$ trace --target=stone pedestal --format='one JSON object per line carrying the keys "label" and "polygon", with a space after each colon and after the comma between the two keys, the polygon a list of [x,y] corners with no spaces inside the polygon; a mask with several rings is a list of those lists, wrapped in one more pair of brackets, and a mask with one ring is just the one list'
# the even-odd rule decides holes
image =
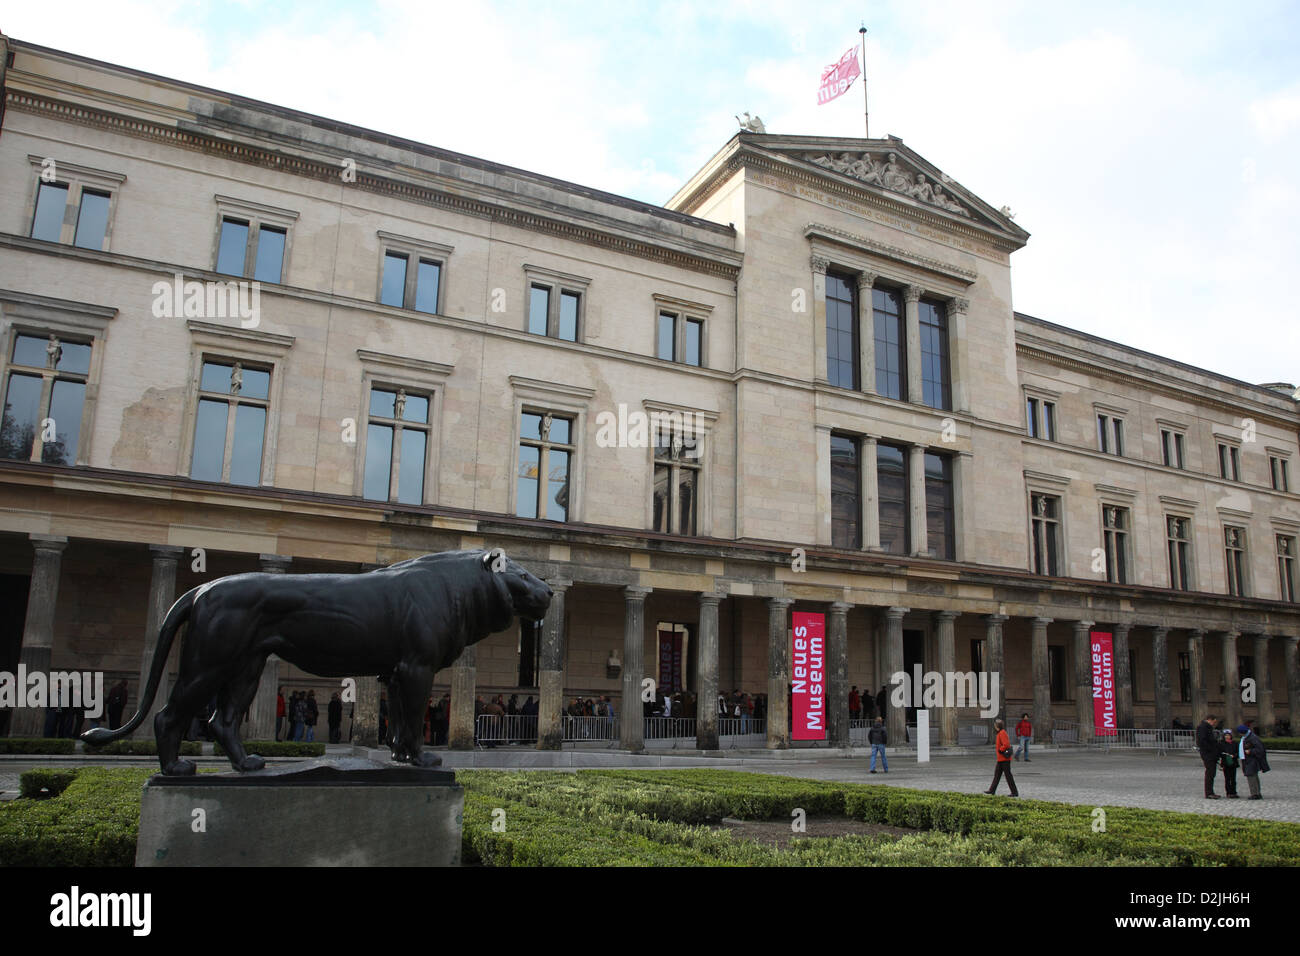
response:
{"label": "stone pedestal", "polygon": [[153,777],[144,786],[135,866],[451,866],[460,864],[464,793],[451,771],[392,766],[356,758],[319,760],[251,773],[200,774],[188,777]]}

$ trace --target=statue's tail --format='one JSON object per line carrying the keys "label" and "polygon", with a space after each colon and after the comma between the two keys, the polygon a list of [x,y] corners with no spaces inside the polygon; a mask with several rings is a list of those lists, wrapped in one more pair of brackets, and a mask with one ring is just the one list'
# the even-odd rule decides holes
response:
{"label": "statue's tail", "polygon": [[149,675],[140,699],[138,710],[127,723],[115,730],[103,728],[93,728],[81,734],[81,739],[94,746],[100,746],[126,736],[131,733],[142,723],[154,700],[165,669],[170,650],[176,633],[191,616],[193,604],[200,589],[196,588],[189,591],[174,603],[161,626]]}

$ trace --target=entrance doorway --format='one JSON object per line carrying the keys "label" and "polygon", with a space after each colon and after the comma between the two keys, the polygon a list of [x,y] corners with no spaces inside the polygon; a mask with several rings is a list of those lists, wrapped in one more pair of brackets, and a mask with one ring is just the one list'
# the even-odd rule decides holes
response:
{"label": "entrance doorway", "polygon": [[[923,673],[925,669],[925,633],[921,630],[914,630],[904,629],[903,634],[903,647],[904,671],[910,681],[914,674],[914,668],[919,664]],[[915,724],[916,718],[917,706],[906,707],[906,724]],[[913,686],[912,704],[919,704],[920,688]]]}
{"label": "entrance doorway", "polygon": [[[0,574],[0,606],[12,609],[0,617],[0,671],[16,674],[21,652],[22,636],[25,623],[30,577],[25,575]],[[13,711],[10,707],[0,710],[0,737],[7,736]]]}

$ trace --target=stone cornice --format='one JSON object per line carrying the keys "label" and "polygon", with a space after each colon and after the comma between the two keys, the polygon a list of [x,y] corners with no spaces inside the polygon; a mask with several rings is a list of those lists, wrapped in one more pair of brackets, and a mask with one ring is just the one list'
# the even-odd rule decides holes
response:
{"label": "stone cornice", "polygon": [[[420,183],[388,177],[358,168],[350,187],[406,201],[492,221],[734,281],[739,274],[741,255],[728,251],[725,259],[713,258],[549,216],[530,210],[457,194]],[[338,163],[298,156],[246,142],[240,142],[45,97],[31,92],[11,89],[6,93],[6,104],[11,109],[185,149],[189,149],[306,178],[335,184],[340,181]]]}
{"label": "stone cornice", "polygon": [[916,254],[900,248],[830,226],[811,222],[804,229],[804,237],[838,244],[888,261],[900,263],[934,273],[967,285],[973,284],[978,278],[977,272],[955,264]]}

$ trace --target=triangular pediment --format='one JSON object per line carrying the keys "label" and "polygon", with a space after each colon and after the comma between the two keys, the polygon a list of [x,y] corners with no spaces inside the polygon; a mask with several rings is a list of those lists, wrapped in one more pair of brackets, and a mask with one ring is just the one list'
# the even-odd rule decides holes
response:
{"label": "triangular pediment", "polygon": [[817,169],[824,175],[840,182],[848,180],[858,186],[896,199],[905,204],[999,232],[1023,244],[1029,234],[1012,221],[1007,208],[996,209],[893,137],[881,140],[778,136],[741,133],[739,138],[745,146],[779,154],[782,158]]}

